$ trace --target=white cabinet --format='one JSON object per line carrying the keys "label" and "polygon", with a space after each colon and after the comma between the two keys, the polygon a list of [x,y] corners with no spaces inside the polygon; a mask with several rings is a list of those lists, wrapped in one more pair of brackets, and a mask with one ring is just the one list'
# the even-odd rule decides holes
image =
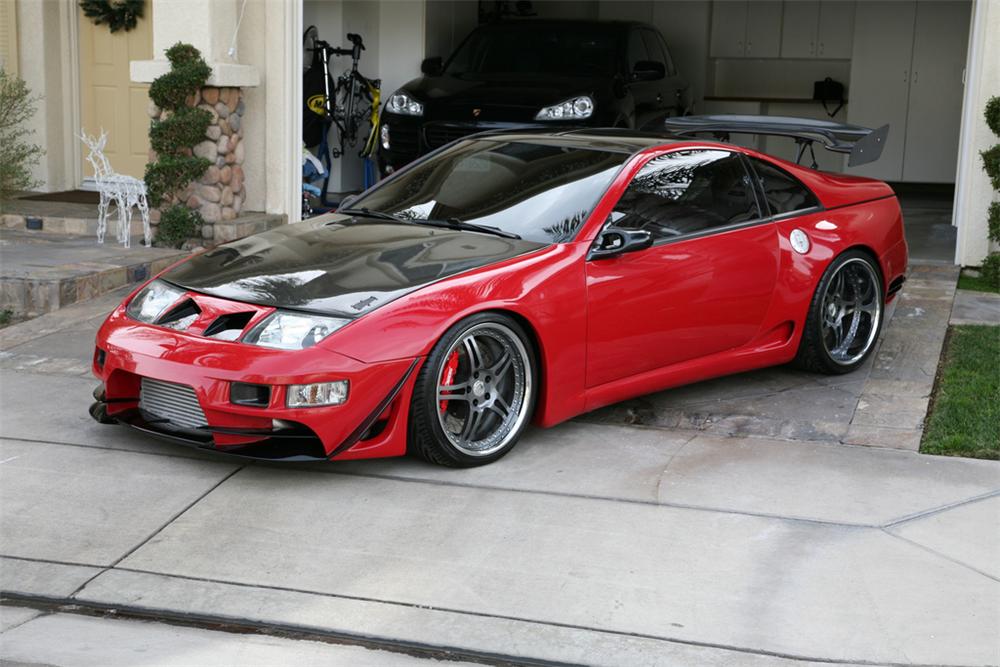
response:
{"label": "white cabinet", "polygon": [[871,127],[890,124],[888,139],[879,160],[870,164],[849,169],[851,173],[893,181],[932,182],[954,182],[962,99],[962,73],[965,63],[971,2],[965,1],[925,1],[917,2],[860,2],[856,11],[849,97],[848,122]]}
{"label": "white cabinet", "polygon": [[779,56],[781,43],[781,21],[782,3],[775,0],[714,0],[712,7],[712,25],[710,45],[710,56],[717,58],[770,58]]}
{"label": "white cabinet", "polygon": [[831,59],[849,59],[852,54],[852,48],[855,14],[856,9],[854,0],[824,0],[820,5],[819,20],[817,34],[817,57]]}
{"label": "white cabinet", "polygon": [[855,4],[853,0],[811,0],[793,1],[789,0],[784,3],[782,17],[782,31],[781,58],[801,58],[847,59],[851,57]]}
{"label": "white cabinet", "polygon": [[964,2],[921,2],[917,3],[913,54],[906,125],[906,140],[902,179],[913,182],[953,182],[955,178],[960,130],[960,123],[963,93],[962,76],[966,61],[966,52],[971,6]]}

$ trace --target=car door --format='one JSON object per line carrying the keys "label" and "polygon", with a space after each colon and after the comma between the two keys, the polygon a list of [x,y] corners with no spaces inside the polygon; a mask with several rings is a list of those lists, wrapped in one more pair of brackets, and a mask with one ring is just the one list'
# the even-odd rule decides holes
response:
{"label": "car door", "polygon": [[661,35],[654,29],[650,27],[645,27],[640,30],[651,60],[663,63],[665,76],[658,81],[654,82],[656,89],[654,101],[657,112],[656,117],[661,117],[682,115],[686,105],[683,97],[688,83],[678,74],[667,46]]}
{"label": "car door", "polygon": [[676,150],[650,159],[637,173],[614,208],[605,227],[644,230],[653,235],[652,247],[604,259],[588,259],[586,266],[588,309],[587,387],[591,387],[739,347],[751,341],[759,331],[774,292],[779,263],[779,247],[775,225],[764,217],[744,156],[731,150]]}

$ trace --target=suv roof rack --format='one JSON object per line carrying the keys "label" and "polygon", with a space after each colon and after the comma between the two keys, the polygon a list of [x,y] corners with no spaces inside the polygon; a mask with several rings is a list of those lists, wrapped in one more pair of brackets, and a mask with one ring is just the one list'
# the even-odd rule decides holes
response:
{"label": "suv roof rack", "polygon": [[818,141],[829,151],[849,154],[848,166],[855,166],[874,162],[880,158],[889,130],[889,124],[875,129],[823,120],[793,117],[746,115],[705,115],[695,116],[670,117],[663,120],[663,127],[673,135],[680,136],[709,133],[719,140],[728,141],[730,133],[792,137],[798,145],[795,163],[799,163],[807,147],[812,155],[812,168],[817,168],[812,144]]}

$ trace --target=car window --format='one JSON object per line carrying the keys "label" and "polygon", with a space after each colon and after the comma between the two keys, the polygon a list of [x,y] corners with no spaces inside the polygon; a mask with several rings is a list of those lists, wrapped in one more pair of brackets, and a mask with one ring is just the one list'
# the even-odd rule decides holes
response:
{"label": "car window", "polygon": [[670,60],[664,51],[661,41],[655,31],[648,29],[642,29],[641,32],[646,48],[650,60],[664,64],[666,72],[672,74],[673,70]]}
{"label": "car window", "polygon": [[351,203],[351,208],[363,208],[390,213],[405,219],[428,218],[442,220],[454,218],[467,222],[495,227],[533,241],[548,243],[568,242],[573,238],[629,155],[621,153],[529,142],[489,140],[464,141],[393,176]]}
{"label": "car window", "polygon": [[677,71],[671,56],[669,48],[666,42],[660,33],[654,32],[655,36],[663,52],[665,58],[665,62],[668,74],[675,75]]}
{"label": "car window", "polygon": [[595,25],[572,25],[554,26],[515,22],[487,27],[473,32],[459,47],[445,65],[445,73],[459,78],[486,75],[516,74],[535,77],[557,75],[582,76],[612,76],[620,44],[620,33]]}
{"label": "car window", "polygon": [[772,214],[778,215],[819,206],[818,201],[811,191],[791,175],[777,167],[757,158],[750,158],[756,173]]}
{"label": "car window", "polygon": [[672,152],[648,161],[633,179],[611,214],[610,224],[616,227],[649,231],[656,242],[754,220],[761,217],[752,188],[751,180],[739,155],[730,151],[712,150]]}
{"label": "car window", "polygon": [[628,70],[630,73],[634,71],[637,62],[651,60],[645,44],[642,39],[638,30],[634,30],[629,33],[628,48]]}

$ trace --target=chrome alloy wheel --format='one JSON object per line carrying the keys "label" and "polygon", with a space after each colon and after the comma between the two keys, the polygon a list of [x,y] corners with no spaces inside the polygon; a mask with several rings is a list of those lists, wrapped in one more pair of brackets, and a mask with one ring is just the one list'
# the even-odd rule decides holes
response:
{"label": "chrome alloy wheel", "polygon": [[437,413],[441,428],[451,444],[463,453],[472,456],[487,456],[503,448],[518,434],[527,414],[533,391],[529,356],[519,336],[502,324],[488,321],[472,327],[460,335],[445,355],[437,373]]}
{"label": "chrome alloy wheel", "polygon": [[852,258],[840,266],[830,280],[823,298],[821,311],[823,344],[831,360],[838,364],[846,366],[855,363],[866,355],[877,337],[882,309],[881,282],[875,271],[868,262],[860,258]]}

